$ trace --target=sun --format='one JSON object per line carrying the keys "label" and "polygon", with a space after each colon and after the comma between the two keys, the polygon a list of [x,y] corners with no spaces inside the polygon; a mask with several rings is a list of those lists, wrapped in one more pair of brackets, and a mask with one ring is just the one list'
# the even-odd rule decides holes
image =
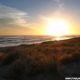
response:
{"label": "sun", "polygon": [[69,34],[69,25],[67,21],[63,19],[50,19],[52,20],[48,20],[47,25],[47,34],[49,35],[53,35],[57,37],[62,36]]}

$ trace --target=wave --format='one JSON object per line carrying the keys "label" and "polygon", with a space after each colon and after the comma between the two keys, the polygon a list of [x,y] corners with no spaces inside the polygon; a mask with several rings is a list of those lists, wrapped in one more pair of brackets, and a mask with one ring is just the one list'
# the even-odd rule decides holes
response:
{"label": "wave", "polygon": [[[55,37],[51,36],[0,36],[0,47],[11,46],[25,44],[31,44],[40,43],[46,41],[50,41],[55,40]],[[62,39],[72,38],[72,36],[65,36],[63,37],[59,37]]]}

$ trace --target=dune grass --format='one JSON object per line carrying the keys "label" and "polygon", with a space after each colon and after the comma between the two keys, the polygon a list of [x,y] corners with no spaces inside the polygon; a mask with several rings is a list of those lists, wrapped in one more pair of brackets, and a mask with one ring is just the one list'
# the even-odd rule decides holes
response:
{"label": "dune grass", "polygon": [[26,45],[22,45],[18,46],[8,47],[0,48],[0,80],[64,80],[65,77],[70,76],[79,76],[80,70],[80,48],[79,43],[80,45],[80,38],[75,38],[73,39],[60,41],[56,42],[58,41],[51,41],[45,42],[38,44]]}

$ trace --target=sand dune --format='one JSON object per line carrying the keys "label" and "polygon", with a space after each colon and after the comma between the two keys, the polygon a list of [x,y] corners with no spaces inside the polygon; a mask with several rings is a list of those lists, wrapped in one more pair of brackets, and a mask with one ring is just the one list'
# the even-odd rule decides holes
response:
{"label": "sand dune", "polygon": [[80,76],[80,38],[78,37],[79,38],[68,39],[70,40],[55,41],[51,41],[45,42],[38,44],[26,45],[22,45],[18,46],[8,47],[0,48],[0,80],[64,80],[64,78],[70,76],[68,77],[72,76],[75,77]]}

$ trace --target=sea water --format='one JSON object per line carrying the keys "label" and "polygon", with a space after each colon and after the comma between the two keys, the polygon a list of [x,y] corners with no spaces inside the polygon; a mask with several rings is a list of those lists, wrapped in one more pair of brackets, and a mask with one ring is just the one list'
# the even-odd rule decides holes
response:
{"label": "sea water", "polygon": [[19,45],[24,44],[32,44],[41,43],[46,41],[50,41],[54,40],[53,41],[58,39],[62,39],[60,40],[64,39],[73,38],[71,36],[67,36],[61,37],[58,38],[57,36],[57,38],[52,36],[37,36],[29,35],[23,36],[25,35],[21,36],[0,36],[0,47],[11,46]]}

